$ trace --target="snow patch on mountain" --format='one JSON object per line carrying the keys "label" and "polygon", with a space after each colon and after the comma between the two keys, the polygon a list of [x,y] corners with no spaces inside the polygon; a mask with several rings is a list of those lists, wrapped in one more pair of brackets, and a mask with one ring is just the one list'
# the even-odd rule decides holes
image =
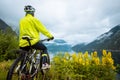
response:
{"label": "snow patch on mountain", "polygon": [[96,38],[98,39],[95,40],[102,40],[100,39],[104,40],[109,38],[113,33],[114,32],[109,32],[107,33],[106,33]]}

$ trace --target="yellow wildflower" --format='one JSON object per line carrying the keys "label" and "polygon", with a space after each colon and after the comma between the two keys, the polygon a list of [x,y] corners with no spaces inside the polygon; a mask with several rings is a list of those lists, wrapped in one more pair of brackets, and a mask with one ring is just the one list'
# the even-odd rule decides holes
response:
{"label": "yellow wildflower", "polygon": [[94,57],[93,53],[92,51],[91,55],[92,59]]}
{"label": "yellow wildflower", "polygon": [[106,65],[106,57],[102,57],[102,65]]}
{"label": "yellow wildflower", "polygon": [[111,65],[115,64],[114,63],[112,58],[106,58],[108,59],[107,62]]}
{"label": "yellow wildflower", "polygon": [[63,62],[66,63],[67,61],[67,60],[63,58]]}
{"label": "yellow wildflower", "polygon": [[107,51],[105,50],[102,51],[104,57],[105,56],[107,55]]}
{"label": "yellow wildflower", "polygon": [[94,57],[97,57],[97,51],[94,51],[93,54]]}
{"label": "yellow wildflower", "polygon": [[78,53],[78,58],[82,58],[83,53],[81,52]]}
{"label": "yellow wildflower", "polygon": [[100,64],[100,60],[97,56],[97,58],[95,58],[95,64],[98,65]]}
{"label": "yellow wildflower", "polygon": [[72,57],[72,58],[74,62],[78,62],[78,58],[75,52],[74,54],[73,52]]}
{"label": "yellow wildflower", "polygon": [[86,59],[85,62],[86,65],[89,65],[90,63],[89,59]]}
{"label": "yellow wildflower", "polygon": [[70,60],[70,55],[67,51],[64,55],[64,58],[68,60],[69,58]]}
{"label": "yellow wildflower", "polygon": [[87,50],[84,54],[84,58],[88,58],[88,52]]}
{"label": "yellow wildflower", "polygon": [[83,63],[83,59],[81,58],[79,58],[79,63],[82,64]]}
{"label": "yellow wildflower", "polygon": [[108,52],[107,57],[110,58],[111,58],[111,52]]}
{"label": "yellow wildflower", "polygon": [[92,59],[92,63],[98,65],[100,64],[100,60],[99,57],[93,57]]}

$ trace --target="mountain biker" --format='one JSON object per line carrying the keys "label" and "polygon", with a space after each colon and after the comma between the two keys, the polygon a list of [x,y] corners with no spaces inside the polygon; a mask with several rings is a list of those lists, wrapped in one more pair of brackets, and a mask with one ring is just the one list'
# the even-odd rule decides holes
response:
{"label": "mountain biker", "polygon": [[51,39],[51,40],[55,38],[53,36],[45,27],[38,19],[34,17],[35,9],[36,8],[34,8],[30,5],[26,5],[28,6],[25,6],[24,10],[26,13],[25,17],[23,17],[20,21],[20,25],[19,29],[20,27],[19,32],[20,32],[19,37],[19,43],[20,49],[22,49],[28,51],[30,49],[29,44],[27,41],[22,39],[23,36],[29,36],[31,38],[30,43],[31,41],[31,46],[36,49],[41,50],[43,51],[42,56],[42,57],[47,59],[47,60],[43,62],[42,67],[42,69],[50,68],[50,60],[47,50],[46,46],[42,43],[40,41],[40,33],[41,33],[46,36],[50,39]]}

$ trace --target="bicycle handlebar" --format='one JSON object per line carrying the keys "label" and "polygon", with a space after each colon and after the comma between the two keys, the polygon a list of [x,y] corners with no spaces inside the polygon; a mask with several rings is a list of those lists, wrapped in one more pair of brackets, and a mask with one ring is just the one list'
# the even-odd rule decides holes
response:
{"label": "bicycle handlebar", "polygon": [[48,41],[53,40],[49,38],[45,38],[47,39],[40,40],[40,42]]}
{"label": "bicycle handlebar", "polygon": [[[23,36],[22,39],[24,39],[28,41],[29,43],[31,39],[32,40],[33,39],[28,36]],[[41,41],[41,42],[53,40],[51,38],[47,38],[39,41]]]}

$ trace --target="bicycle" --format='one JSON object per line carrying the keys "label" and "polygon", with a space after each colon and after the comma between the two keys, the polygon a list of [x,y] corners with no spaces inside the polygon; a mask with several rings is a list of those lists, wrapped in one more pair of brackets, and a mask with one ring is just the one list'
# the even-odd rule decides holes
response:
{"label": "bicycle", "polygon": [[[8,72],[7,76],[7,80],[37,80],[41,80],[41,79],[39,79],[40,77],[39,73],[41,70],[42,75],[42,79],[43,80],[45,79],[45,73],[46,73],[48,69],[41,69],[42,65],[42,51],[38,54],[36,49],[34,49],[31,47],[31,43],[30,42],[31,38],[27,37],[29,36],[26,36],[22,37],[22,38],[28,41],[30,48],[30,50],[29,51],[21,50],[22,49],[17,50],[17,53],[19,53],[19,57],[17,58],[16,59],[11,66]],[[41,40],[41,42],[48,41],[51,39],[43,39],[45,40]]]}

